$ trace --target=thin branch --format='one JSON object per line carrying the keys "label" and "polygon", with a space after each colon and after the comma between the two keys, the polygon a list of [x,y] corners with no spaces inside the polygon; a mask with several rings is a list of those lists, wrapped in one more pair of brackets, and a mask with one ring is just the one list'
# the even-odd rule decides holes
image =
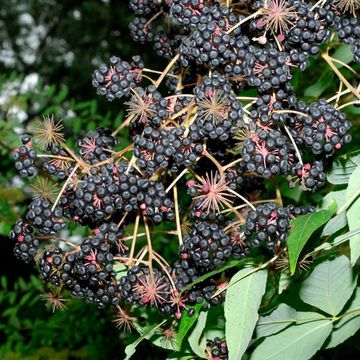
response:
{"label": "thin branch", "polygon": [[170,62],[164,70],[160,76],[157,80],[155,84],[156,87],[158,87],[161,83],[164,78],[179,58],[180,54],[177,54]]}
{"label": "thin branch", "polygon": [[259,10],[254,13],[243,19],[232,27],[227,31],[227,34],[229,34],[235,30],[243,24],[248,21],[252,19],[261,14],[261,10]]}
{"label": "thin branch", "polygon": [[134,118],[135,116],[135,114],[131,114],[123,123],[121,123],[119,127],[115,130],[113,132],[111,135],[114,137],[125,127],[129,125]]}
{"label": "thin branch", "polygon": [[358,77],[360,77],[360,74],[358,73],[352,68],[347,64],[335,58],[329,56],[329,57],[331,60],[331,61],[339,64],[345,67],[353,73]]}
{"label": "thin branch", "polygon": [[[341,96],[349,93],[351,92],[348,88],[344,90],[339,93],[339,92],[335,95],[326,100],[326,101],[330,103],[331,102],[339,97],[341,97]],[[342,81],[341,84],[343,84]]]}
{"label": "thin branch", "polygon": [[206,150],[204,150],[202,154],[203,155],[209,159],[209,160],[213,162],[213,163],[217,168],[219,171],[220,175],[223,179],[224,175],[224,173],[223,168],[219,162],[218,162],[216,158],[215,158]]}
{"label": "thin branch", "polygon": [[321,55],[322,57],[328,64],[338,77],[351,92],[359,99],[360,99],[360,95],[359,91],[354,88],[342,74],[334,64],[332,61],[330,56],[326,53],[322,53]]}
{"label": "thin branch", "polygon": [[51,209],[51,211],[55,211],[54,210],[58,203],[62,195],[70,181],[72,177],[75,173],[79,166],[80,165],[76,165],[65,182],[56,199]]}
{"label": "thin branch", "polygon": [[134,255],[135,248],[138,231],[139,226],[140,214],[141,213],[138,213],[135,220],[134,231],[133,233],[131,247],[129,256],[131,259]]}
{"label": "thin branch", "polygon": [[300,151],[293,137],[290,132],[290,131],[286,125],[284,125],[284,128],[288,135],[295,149],[296,154],[299,161],[302,166],[303,166],[303,162]]}
{"label": "thin branch", "polygon": [[171,190],[174,185],[190,170],[187,168],[185,168],[173,181],[167,188],[165,191],[167,193]]}
{"label": "thin branch", "polygon": [[229,193],[230,192],[239,198],[248,205],[251,209],[255,211],[256,209],[252,203],[248,201],[245,197],[239,194],[235,191],[229,188],[228,189]]}
{"label": "thin branch", "polygon": [[360,102],[358,99],[357,101],[353,101],[340,105],[342,106],[337,107],[337,110],[340,110],[349,106],[356,104],[360,104]]}
{"label": "thin branch", "polygon": [[183,243],[182,233],[181,229],[181,225],[179,209],[178,196],[177,187],[176,183],[173,187],[174,202],[175,206],[175,211],[176,223],[179,245],[182,245]]}

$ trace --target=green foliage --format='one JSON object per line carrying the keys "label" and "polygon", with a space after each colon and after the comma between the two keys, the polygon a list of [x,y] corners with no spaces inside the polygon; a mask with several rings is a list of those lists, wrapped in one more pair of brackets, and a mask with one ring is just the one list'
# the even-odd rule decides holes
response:
{"label": "green foliage", "polygon": [[0,347],[0,359],[27,359],[31,360],[44,359],[91,359],[95,360],[102,359],[108,359],[124,347],[124,342],[119,336],[119,332],[111,322],[113,314],[108,312],[100,312],[94,307],[79,301],[66,301],[67,309],[53,313],[45,307],[45,303],[41,297],[43,290],[41,280],[32,274],[28,280],[20,278],[13,284],[9,284],[5,276],[0,277],[0,332],[2,336]]}
{"label": "green foliage", "polygon": [[265,338],[265,339],[254,351],[250,359],[253,360],[268,360],[272,359],[280,360],[295,359],[293,360],[309,359],[319,350],[326,339],[329,335],[332,329],[332,321],[317,313],[306,312],[306,313],[299,312],[297,315],[298,324],[289,327],[285,330],[274,335]]}
{"label": "green foliage", "polygon": [[317,266],[305,280],[302,285],[300,293],[300,296],[303,301],[331,315],[336,316],[342,309],[353,293],[355,286],[356,286],[357,276],[353,276],[351,265],[349,259],[345,256],[340,256],[335,259],[324,262]]}
{"label": "green foliage", "polygon": [[258,310],[265,290],[267,275],[267,270],[256,271],[258,268],[245,268],[234,275],[231,280],[227,291],[225,303],[225,316],[226,322],[225,331],[229,353],[229,357],[233,359],[240,359],[245,352],[250,341],[258,319]]}
{"label": "green foliage", "polygon": [[336,212],[337,208],[336,204],[334,204],[327,210],[321,210],[317,212],[304,215],[299,217],[292,221],[291,228],[288,239],[288,248],[290,264],[290,270],[292,274],[295,272],[296,268],[297,261],[302,250],[306,243],[310,237],[314,232],[316,230],[327,222],[332,216]]}
{"label": "green foliage", "polygon": [[180,322],[179,329],[177,337],[177,345],[180,350],[181,346],[184,339],[187,334],[191,328],[195,323],[196,322],[203,304],[204,303],[201,303],[194,306],[193,310],[195,310],[195,314],[193,316],[189,316],[188,313],[190,309],[186,310],[183,315]]}
{"label": "green foliage", "polygon": [[[350,232],[351,231],[354,231],[360,227],[360,198],[359,200],[360,192],[360,165],[354,171],[350,177],[348,186],[346,191],[345,204],[343,207],[347,206],[346,215]],[[351,261],[354,266],[360,256],[360,235],[358,234],[350,238]]]}

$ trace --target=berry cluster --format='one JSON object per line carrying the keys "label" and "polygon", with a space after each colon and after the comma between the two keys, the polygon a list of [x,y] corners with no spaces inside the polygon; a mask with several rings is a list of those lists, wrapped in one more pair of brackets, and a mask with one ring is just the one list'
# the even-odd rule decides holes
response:
{"label": "berry cluster", "polygon": [[180,259],[189,259],[194,262],[199,269],[204,272],[209,271],[222,265],[226,260],[230,258],[232,249],[230,243],[230,238],[218,224],[209,224],[205,222],[201,222],[194,225],[190,234],[184,239],[184,243],[180,248]]}
{"label": "berry cluster", "polygon": [[173,127],[169,129],[164,129],[159,131],[151,127],[146,127],[144,130],[142,135],[136,135],[133,140],[135,146],[134,153],[138,160],[138,166],[149,174],[153,174],[160,169],[168,169],[175,173],[184,167],[190,167],[195,164],[197,157],[203,152],[203,147],[201,143],[196,143],[192,141],[188,137],[184,137],[185,128],[181,127]]}
{"label": "berry cluster", "polygon": [[298,144],[303,144],[310,149],[316,156],[325,153],[326,156],[333,155],[334,151],[350,141],[351,137],[348,132],[352,124],[346,119],[346,115],[324,100],[320,100],[309,105],[301,101],[297,103],[297,109],[308,116],[298,116],[290,120],[289,122],[292,128],[292,135]]}
{"label": "berry cluster", "polygon": [[[133,318],[126,312],[139,307],[142,312],[154,307],[163,315],[172,316],[175,321],[186,314],[192,317],[195,304],[202,304],[204,309],[221,304],[234,269],[227,267],[227,263],[261,252],[278,256],[286,252],[288,232],[293,219],[313,210],[282,202],[279,185],[294,187],[297,183],[302,191],[315,191],[325,185],[325,168],[333,154],[350,141],[350,123],[342,110],[349,103],[343,103],[342,94],[352,98],[356,89],[347,81],[347,88],[328,100],[305,102],[296,94],[291,82],[295,71],[304,71],[311,57],[318,55],[320,46],[329,42],[336,31],[341,42],[352,45],[355,62],[359,60],[359,23],[353,13],[339,1],[232,1],[228,2],[212,0],[130,0],[130,8],[136,16],[130,25],[130,33],[136,42],[154,42],[155,51],[170,62],[163,71],[146,68],[139,56],[134,56],[130,63],[114,56],[94,71],[92,83],[98,93],[110,100],[123,99],[128,111],[120,126],[112,131],[102,128],[80,135],[73,150],[68,146],[59,126],[47,118],[34,132],[34,143],[29,135],[22,136],[22,146],[14,150],[15,166],[22,176],[33,177],[41,168],[52,182],[61,183],[54,197],[51,189],[40,188],[23,219],[16,223],[10,235],[15,244],[14,255],[26,262],[36,259],[43,280],[49,289],[64,290],[101,308],[112,304],[123,318],[118,323],[127,323]],[[213,359],[227,359],[226,341],[216,338],[207,343],[206,357]],[[76,225],[82,226],[86,234],[74,244],[66,233]],[[117,135],[128,127],[130,144],[124,147],[117,140]],[[325,60],[336,67],[328,51],[321,54]],[[39,131],[43,148],[41,155],[36,147]],[[177,252],[169,242],[179,244]]]}
{"label": "berry cluster", "polygon": [[37,152],[31,148],[31,135],[22,135],[21,140],[23,145],[21,147],[14,149],[12,155],[15,162],[15,167],[16,169],[22,177],[33,177],[37,175],[37,170],[34,164],[34,160],[37,156]]}
{"label": "berry cluster", "polygon": [[212,359],[227,360],[228,358],[228,351],[226,341],[218,337],[217,337],[212,340],[208,339],[206,343],[207,347],[206,349],[207,353],[207,359]]}
{"label": "berry cluster", "polygon": [[130,90],[136,86],[141,80],[141,70],[144,66],[140,56],[134,56],[131,64],[115,56],[110,58],[110,66],[103,64],[99,69],[94,72],[92,84],[97,88],[98,94],[106,96],[109,101],[113,101],[115,98],[119,99],[130,94]]}

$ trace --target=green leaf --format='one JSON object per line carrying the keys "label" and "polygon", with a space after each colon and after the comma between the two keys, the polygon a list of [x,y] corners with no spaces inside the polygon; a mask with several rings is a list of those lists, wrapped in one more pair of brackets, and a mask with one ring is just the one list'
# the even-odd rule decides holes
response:
{"label": "green leaf", "polygon": [[322,237],[329,236],[334,234],[345,227],[347,224],[347,220],[346,215],[343,211],[327,222],[323,230],[321,235]]}
{"label": "green leaf", "polygon": [[[335,233],[347,225],[346,213],[341,212],[327,222],[322,232],[321,236],[329,236]],[[320,209],[325,209],[329,207],[334,200],[339,208],[345,203],[346,193],[346,189],[342,190],[332,191],[325,196],[322,200]]]}
{"label": "green leaf", "polygon": [[346,241],[350,240],[353,236],[360,234],[360,227],[358,227],[358,228],[341,235],[335,238],[333,242],[330,243],[326,242],[320,245],[310,252],[311,253],[306,254],[306,257],[309,257],[316,253],[320,251],[328,251],[332,249],[337,246],[338,246]]}
{"label": "green leaf", "polygon": [[317,98],[320,97],[323,92],[331,86],[333,77],[333,73],[329,70],[330,71],[324,71],[323,75],[316,81],[316,83],[310,86],[305,89],[304,95],[308,97],[313,97]]}
{"label": "green leaf", "polygon": [[[346,64],[348,64],[353,60],[354,56],[351,50],[351,45],[347,45],[343,44],[337,48],[332,57],[335,59],[339,60]],[[344,65],[335,62],[335,66],[338,68],[344,67],[342,66]]]}
{"label": "green leaf", "polygon": [[327,180],[331,183],[335,185],[342,184],[348,184],[351,174],[355,171],[356,167],[360,165],[360,150],[352,153],[347,154],[337,158],[333,163],[332,168],[330,172],[327,177]]}
{"label": "green leaf", "polygon": [[66,98],[68,94],[68,92],[69,92],[67,87],[65,86],[64,86],[59,93],[54,99],[56,103],[61,104]]}
{"label": "green leaf", "polygon": [[188,316],[188,313],[191,308],[190,308],[184,312],[183,313],[181,319],[177,336],[177,344],[179,349],[181,349],[181,347],[183,340],[196,321],[199,315],[199,313],[204,303],[202,302],[203,303],[196,304],[193,308],[195,311],[195,313],[192,317]]}
{"label": "green leaf", "polygon": [[257,338],[268,336],[283,330],[291,324],[296,322],[297,317],[296,310],[285,304],[281,304],[267,316],[261,316],[256,327],[256,332]]}
{"label": "green leaf", "polygon": [[6,276],[1,276],[1,279],[0,280],[1,286],[3,290],[7,290],[8,286],[8,281]]}
{"label": "green leaf", "polygon": [[[350,231],[354,230],[359,227],[360,221],[360,191],[359,193],[360,185],[360,166],[358,166],[351,176],[349,180],[349,184],[346,193],[346,201],[349,205],[353,202],[351,206],[347,209],[346,214]],[[360,233],[350,238],[351,262],[353,266],[357,261],[360,256]]]}
{"label": "green leaf", "polygon": [[291,283],[291,277],[289,273],[285,272],[281,272],[279,280],[278,291],[279,294],[283,293],[282,292],[288,288]]}
{"label": "green leaf", "polygon": [[153,325],[155,326],[150,327],[144,331],[143,335],[133,342],[133,343],[126,346],[125,351],[126,356],[124,360],[129,360],[135,352],[136,351],[136,347],[145,339],[147,339],[151,337],[159,327],[160,327],[167,321],[165,320],[159,324]]}
{"label": "green leaf", "polygon": [[229,358],[235,360],[240,360],[242,356],[245,352],[251,339],[253,332],[259,317],[258,311],[266,286],[267,274],[267,270],[261,270],[254,272],[255,268],[246,268],[241,270],[233,276],[227,290],[224,308],[226,321],[225,326],[225,332],[229,354]]}
{"label": "green leaf", "polygon": [[299,256],[303,248],[308,240],[315,230],[316,230],[326,223],[332,216],[336,212],[337,208],[336,204],[334,201],[328,210],[321,210],[314,213],[310,213],[299,217],[292,221],[287,243],[288,243],[288,251],[289,255],[290,267],[291,274],[294,274]]}
{"label": "green leaf", "polygon": [[119,282],[123,276],[126,276],[128,271],[128,267],[122,263],[117,263],[113,266],[115,273],[116,271],[116,278]]}
{"label": "green leaf", "polygon": [[156,346],[167,350],[176,351],[178,350],[177,347],[175,340],[175,338],[174,338],[167,340],[163,335],[155,333],[154,335],[149,338],[149,340],[152,344]]}
{"label": "green leaf", "polygon": [[356,285],[356,277],[354,277],[350,261],[345,255],[337,257],[336,259],[326,261],[318,265],[312,272],[308,278],[304,281],[300,290],[300,296],[303,301],[322,310],[323,311],[334,316],[338,315],[351,296]]}
{"label": "green leaf", "polygon": [[198,319],[195,326],[188,337],[188,340],[191,348],[193,352],[201,358],[205,358],[205,344],[201,344],[200,340],[201,340],[205,327],[208,313],[204,311],[202,311],[199,315]]}
{"label": "green leaf", "polygon": [[332,348],[337,346],[356,333],[360,328],[360,288],[358,287],[355,291],[355,295],[346,311],[347,315],[343,316],[334,326],[334,330],[331,335],[330,340],[326,347],[327,349]]}
{"label": "green leaf", "polygon": [[211,277],[228,269],[245,265],[247,263],[252,263],[257,260],[259,260],[260,256],[258,259],[248,259],[236,260],[232,260],[228,262],[224,265],[199,277],[193,282],[188,285],[182,290],[180,294],[181,294],[193,287],[195,285]]}
{"label": "green leaf", "polygon": [[297,313],[298,319],[305,322],[291,326],[276,334],[265,338],[265,339],[254,351],[250,359],[253,360],[299,360],[310,359],[321,347],[332,330],[332,321],[317,313],[305,312],[304,313]]}

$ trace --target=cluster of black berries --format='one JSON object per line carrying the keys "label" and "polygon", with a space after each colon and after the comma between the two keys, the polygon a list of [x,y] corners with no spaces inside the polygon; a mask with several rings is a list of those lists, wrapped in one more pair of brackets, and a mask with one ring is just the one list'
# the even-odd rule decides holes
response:
{"label": "cluster of black berries", "polygon": [[254,105],[253,109],[250,113],[250,117],[254,123],[260,123],[261,126],[266,127],[273,126],[285,122],[285,118],[283,114],[276,112],[292,106],[295,106],[297,102],[296,96],[292,93],[291,85],[290,88],[288,83],[286,86],[284,89],[280,88],[281,89],[275,91],[265,92],[259,97]]}
{"label": "cluster of black berries", "polygon": [[269,249],[273,248],[286,240],[290,221],[290,213],[288,209],[282,208],[277,205],[271,203],[262,205],[256,207],[256,210],[250,211],[247,217],[245,234],[249,242],[250,238],[253,246],[258,246],[264,243]]}
{"label": "cluster of black berries", "polygon": [[195,224],[188,236],[184,238],[184,242],[180,249],[180,259],[189,259],[196,263],[196,267],[204,272],[209,271],[220,266],[228,259],[229,259],[232,253],[229,236],[215,223],[210,224],[206,222],[200,222]]}
{"label": "cluster of black berries", "polygon": [[126,104],[128,107],[128,114],[131,119],[131,134],[135,135],[142,132],[144,130],[144,126],[149,125],[157,127],[165,121],[169,115],[168,112],[170,104],[170,100],[162,97],[161,93],[157,89],[154,85],[150,85],[144,89],[140,87],[133,89],[130,99]]}
{"label": "cluster of black berries", "polygon": [[278,89],[281,85],[290,81],[292,77],[289,64],[290,62],[289,54],[285,52],[277,50],[276,48],[262,49],[258,49],[252,46],[250,46],[243,63],[243,72],[247,79],[249,86],[257,88],[262,92],[271,90],[269,89]]}
{"label": "cluster of black berries", "polygon": [[159,131],[151,127],[146,127],[144,130],[142,135],[136,135],[133,140],[135,146],[134,153],[138,160],[138,166],[149,174],[153,174],[160,169],[167,169],[175,173],[184,167],[190,167],[195,164],[197,157],[203,152],[203,147],[201,143],[195,143],[188,137],[184,137],[185,127],[173,127],[168,129],[164,129]]}
{"label": "cluster of black berries", "polygon": [[246,238],[245,242],[249,242],[253,246],[258,246],[263,245],[269,249],[276,251],[276,248],[282,247],[286,240],[290,224],[290,220],[300,215],[313,211],[313,207],[307,208],[296,207],[292,205],[285,207],[280,207],[279,205],[272,203],[268,203],[266,204],[257,206],[255,210],[250,211],[247,216],[244,234]]}
{"label": "cluster of black berries", "polygon": [[[285,47],[291,51],[291,50],[295,49],[307,55],[315,56],[319,54],[319,46],[328,41],[331,35],[331,31],[324,23],[320,17],[318,12],[311,10],[313,4],[307,4],[296,0],[291,2],[296,6],[295,11],[298,18],[294,25],[286,35],[285,40]],[[324,17],[325,13],[320,15]]]}
{"label": "cluster of black berries", "polygon": [[34,161],[37,155],[37,152],[31,148],[31,144],[32,144],[30,135],[22,135],[21,140],[23,145],[20,147],[15,149],[12,154],[13,158],[15,161],[15,167],[21,176],[26,177],[33,177],[37,175],[37,170],[34,165]]}
{"label": "cluster of black berries", "polygon": [[57,158],[50,158],[43,163],[42,167],[45,172],[52,176],[54,176],[61,180],[62,180],[69,176],[73,169],[73,167],[69,161],[68,154],[58,145],[54,145],[49,148],[51,155]]}
{"label": "cluster of black berries", "polygon": [[205,65],[214,69],[232,62],[236,61],[236,55],[233,49],[236,41],[236,35],[240,35],[240,29],[235,28],[231,36],[228,32],[236,23],[240,21],[240,17],[236,15],[226,6],[220,6],[217,2],[213,6],[209,7],[206,6],[202,7],[199,21],[194,31],[189,36],[184,38],[179,49],[180,58],[180,62],[183,67],[187,67],[192,64]]}
{"label": "cluster of black berries", "polygon": [[93,73],[93,80],[92,82],[93,86],[97,88],[97,92],[101,95],[105,95],[110,102],[117,98],[119,99],[130,94],[130,89],[134,88],[141,80],[141,70],[144,66],[140,56],[134,56],[131,64],[114,56],[110,58],[110,65],[102,64],[100,68]]}
{"label": "cluster of black berries", "polygon": [[130,0],[129,3],[130,8],[135,14],[140,15],[147,15],[152,13],[157,10],[158,6],[161,2],[161,0]]}
{"label": "cluster of black berries", "polygon": [[83,239],[80,249],[65,251],[60,248],[44,251],[39,261],[40,274],[43,280],[57,287],[61,286],[70,291],[76,297],[85,299],[88,303],[95,303],[100,309],[109,304],[115,304],[119,301],[120,295],[116,278],[116,273],[113,268],[114,256],[125,256],[127,248],[124,244],[121,239],[123,232],[115,223],[104,223],[94,230],[94,234]]}
{"label": "cluster of black berries", "polygon": [[171,284],[167,276],[162,271],[155,269],[150,273],[149,267],[144,266],[134,266],[129,270],[128,274],[120,279],[119,288],[121,295],[127,303],[136,305],[140,307],[145,306],[156,306],[162,313],[172,313],[170,301],[172,292],[171,291]]}
{"label": "cluster of black berries", "polygon": [[305,115],[305,116],[298,115],[290,120],[289,122],[292,128],[292,135],[297,142],[302,145],[303,144],[310,149],[316,155],[324,154],[327,156],[333,155],[333,153],[343,145],[351,141],[351,137],[348,132],[352,124],[347,119],[345,114],[334,107],[325,100],[321,100],[308,105],[302,101],[297,103],[297,109]]}
{"label": "cluster of black berries", "polygon": [[[101,220],[114,214],[116,210],[122,209],[123,205],[123,199],[120,192],[120,188],[117,175],[113,170],[115,168],[113,162],[99,167],[94,167],[90,169],[90,173],[84,175],[79,183],[74,187],[69,184],[66,194],[60,199],[60,204],[68,216],[75,220],[79,219],[82,223],[88,218],[92,221]],[[135,188],[134,193],[139,189]]]}
{"label": "cluster of black berries", "polygon": [[230,136],[233,137],[241,123],[243,119],[243,111],[241,105],[237,100],[231,89],[231,85],[226,76],[214,71],[210,76],[204,77],[202,84],[194,89],[195,98],[195,102],[197,106],[197,114],[196,121],[190,127],[190,131],[193,138],[197,135],[205,139],[220,140],[224,142],[228,140]]}
{"label": "cluster of black berries", "polygon": [[33,259],[37,252],[39,245],[39,240],[33,237],[33,228],[23,220],[18,220],[10,233],[10,239],[15,242],[14,253],[17,258],[25,262],[25,263],[29,263]]}
{"label": "cluster of black berries", "polygon": [[244,141],[242,149],[243,159],[248,171],[258,174],[265,177],[268,177],[281,174],[282,175],[288,174],[289,170],[295,159],[295,155],[293,146],[281,132],[277,130],[268,130],[259,128],[259,131],[246,140]]}
{"label": "cluster of black berries", "polygon": [[351,45],[351,49],[354,55],[354,60],[356,63],[360,63],[360,22],[358,18],[347,14],[345,15],[336,16],[334,19],[335,26],[340,40],[345,44]]}
{"label": "cluster of black berries", "polygon": [[140,195],[139,193],[137,197],[139,203],[139,207],[143,214],[147,217],[151,219],[156,223],[160,223],[165,219],[170,221],[174,219],[174,203],[168,196],[166,192],[162,183],[158,183],[151,180],[145,179],[141,179],[139,182]]}
{"label": "cluster of black berries", "polygon": [[130,32],[131,36],[134,41],[143,43],[149,41],[153,41],[154,39],[154,34],[152,30],[152,24],[147,22],[149,20],[143,17],[136,17],[129,25]]}
{"label": "cluster of black berries", "polygon": [[99,128],[95,130],[97,131],[87,133],[84,138],[78,141],[79,154],[85,162],[92,164],[106,160],[112,156],[112,149],[117,144],[109,129]]}
{"label": "cluster of black berries", "polygon": [[68,218],[84,223],[95,223],[102,220],[122,216],[126,213],[134,212],[139,209],[151,219],[159,224],[163,219],[172,220],[174,215],[173,210],[174,206],[173,202],[166,194],[163,184],[155,182],[149,179],[144,179],[135,174],[133,168],[126,161],[116,164],[112,161],[108,163],[100,166],[90,168],[89,173],[83,176],[76,186],[72,185],[68,185],[66,192],[59,203]]}
{"label": "cluster of black berries", "polygon": [[305,191],[308,190],[315,191],[319,188],[323,187],[325,185],[325,181],[326,177],[322,161],[315,161],[314,164],[305,163],[307,164],[297,163],[292,167],[291,172],[296,178],[296,180],[291,179],[289,185],[293,188],[297,182],[299,182],[300,188]]}
{"label": "cluster of black berries", "polygon": [[226,360],[228,359],[228,351],[226,341],[218,337],[217,337],[212,340],[208,339],[206,343],[206,353],[205,355],[207,359],[211,359]]}
{"label": "cluster of black berries", "polygon": [[[202,303],[203,309],[208,309],[209,307],[213,307],[224,301],[225,293],[216,294],[217,291],[227,284],[226,280],[219,278],[218,279],[214,278],[208,279],[190,287],[189,286],[200,277],[203,270],[199,271],[195,263],[190,259],[186,253],[182,253],[179,260],[176,261],[173,266],[174,270],[173,272],[175,280],[175,283],[177,290],[183,292],[182,297],[176,299],[176,306],[171,310],[175,311],[175,316],[180,317],[182,311],[187,307]],[[188,311],[188,316],[194,316],[194,309],[191,307]]]}
{"label": "cluster of black berries", "polygon": [[67,226],[63,219],[63,210],[59,207],[52,208],[50,201],[40,198],[33,201],[29,206],[28,211],[26,215],[26,219],[42,234],[53,235],[67,228]]}

